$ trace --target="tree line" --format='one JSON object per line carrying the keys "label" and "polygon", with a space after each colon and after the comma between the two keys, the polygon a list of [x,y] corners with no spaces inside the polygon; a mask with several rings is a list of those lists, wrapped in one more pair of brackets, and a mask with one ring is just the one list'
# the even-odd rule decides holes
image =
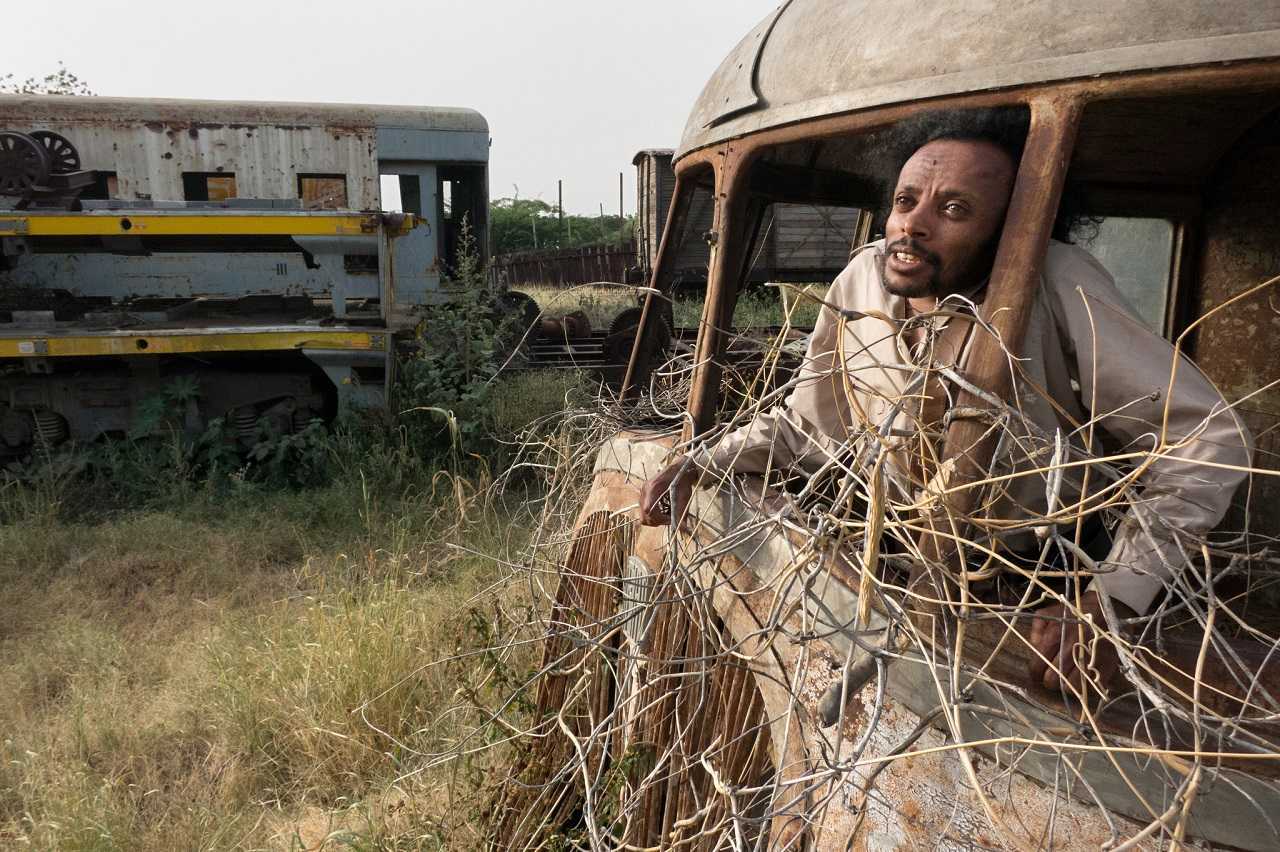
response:
{"label": "tree line", "polygon": [[634,217],[613,215],[593,216],[566,214],[562,217],[557,206],[541,200],[503,197],[490,201],[489,226],[492,253],[496,255],[535,250],[568,249],[591,245],[620,244],[634,239]]}

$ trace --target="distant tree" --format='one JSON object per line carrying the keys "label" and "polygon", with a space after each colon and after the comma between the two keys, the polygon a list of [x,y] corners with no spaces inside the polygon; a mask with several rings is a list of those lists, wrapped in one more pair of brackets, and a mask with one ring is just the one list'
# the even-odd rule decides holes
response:
{"label": "distant tree", "polygon": [[565,215],[562,223],[557,207],[537,199],[501,198],[491,201],[489,221],[492,249],[494,255],[538,249],[573,248],[587,245],[616,244],[625,236],[628,241],[633,237],[634,218],[629,216],[621,219],[616,215],[596,216]]}
{"label": "distant tree", "polygon": [[58,61],[58,70],[41,78],[30,77],[20,81],[11,73],[0,76],[0,92],[16,94],[49,94],[91,96],[96,95],[86,83],[66,68],[62,61]]}
{"label": "distant tree", "polygon": [[490,203],[489,224],[492,253],[499,254],[530,250],[555,245],[557,219],[555,207],[541,200],[513,198],[498,198]]}

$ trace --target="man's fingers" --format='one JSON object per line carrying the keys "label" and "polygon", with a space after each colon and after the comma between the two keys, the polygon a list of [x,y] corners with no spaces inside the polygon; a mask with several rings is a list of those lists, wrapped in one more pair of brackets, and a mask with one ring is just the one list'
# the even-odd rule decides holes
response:
{"label": "man's fingers", "polygon": [[1074,637],[1066,637],[1063,641],[1056,660],[1056,670],[1052,668],[1048,672],[1052,677],[1053,683],[1047,683],[1050,677],[1046,676],[1046,686],[1052,689],[1060,689],[1063,683],[1068,683],[1079,687],[1080,676],[1075,659],[1075,644]]}
{"label": "man's fingers", "polygon": [[1052,662],[1058,653],[1060,637],[1059,621],[1037,616],[1033,621],[1029,641],[1037,653],[1030,663],[1030,675],[1033,683],[1043,682]]}
{"label": "man's fingers", "polygon": [[1029,642],[1038,649],[1041,643],[1045,625],[1047,620],[1038,616],[1032,619],[1032,624],[1029,636]]}
{"label": "man's fingers", "polygon": [[646,485],[642,492],[640,502],[640,517],[642,525],[655,526],[667,524],[670,519],[663,506],[663,502],[665,495],[665,490],[659,490],[651,483]]}

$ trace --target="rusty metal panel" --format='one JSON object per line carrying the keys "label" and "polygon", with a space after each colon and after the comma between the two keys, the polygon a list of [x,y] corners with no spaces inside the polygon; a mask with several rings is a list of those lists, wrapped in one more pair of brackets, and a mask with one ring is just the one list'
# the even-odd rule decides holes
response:
{"label": "rusty metal panel", "polygon": [[785,0],[738,44],[717,70],[703,95],[703,101],[709,109],[706,126],[712,127],[727,120],[731,117],[759,106],[762,99],[756,83],[755,73],[773,27],[793,0]]}
{"label": "rusty metal panel", "polygon": [[[1169,68],[1280,56],[1280,4],[1235,0],[1116,4],[1105,0],[1084,0],[1065,11],[1056,5],[1028,0],[948,0],[913,7],[910,14],[886,0],[796,0],[776,19],[756,63],[727,60],[710,80],[692,110],[677,155],[755,131],[817,117],[942,96],[1156,68]],[[760,103],[717,123],[725,108],[727,92],[757,92]]]}
{"label": "rusty metal panel", "polygon": [[64,120],[74,122],[97,122],[121,124],[146,123],[164,124],[173,122],[202,125],[225,124],[295,126],[323,126],[337,128],[396,128],[481,133],[488,134],[488,124],[478,112],[464,108],[420,106],[163,99],[147,99],[34,95],[0,95],[0,120],[34,123]]}
{"label": "rusty metal panel", "polygon": [[[1200,286],[1189,312],[1192,317],[1207,317],[1196,332],[1193,354],[1198,365],[1219,387],[1229,401],[1242,400],[1238,410],[1255,437],[1254,465],[1267,470],[1280,469],[1280,376],[1280,361],[1275,344],[1280,337],[1280,288],[1270,287],[1215,313],[1215,308],[1280,273],[1280,211],[1274,202],[1280,175],[1280,120],[1272,119],[1258,129],[1233,153],[1207,193],[1200,267]],[[1250,492],[1251,507],[1233,512],[1224,526],[1240,530],[1247,516],[1253,534],[1280,535],[1280,513],[1273,508],[1280,503],[1280,476],[1254,476]]]}
{"label": "rusty metal panel", "polygon": [[[779,671],[758,679],[775,742],[801,742],[810,767],[806,771],[793,756],[777,756],[779,773],[804,772],[822,808],[808,810],[813,849],[1014,848],[1096,849],[1128,837],[1140,848],[1157,848],[1160,837],[1135,837],[1142,826],[1175,801],[1189,766],[1171,755],[1162,762],[1141,751],[1148,736],[1161,748],[1174,747],[1177,737],[1167,729],[1107,721],[1116,708],[1098,716],[1114,753],[1108,754],[1077,715],[984,663],[985,677],[967,668],[962,699],[953,694],[947,661],[910,647],[885,664],[877,681],[859,683],[830,727],[817,726],[823,697],[868,655],[866,638],[856,643],[859,602],[855,564],[814,550],[804,535],[787,531],[786,499],[761,491],[760,480],[747,477],[730,488],[696,491],[692,508],[701,532],[687,543],[708,548],[716,557],[687,561],[724,624],[728,645],[759,667],[776,657]],[[1191,835],[1250,849],[1274,848],[1277,829],[1263,814],[1274,812],[1280,790],[1265,764],[1215,766],[1213,783],[1205,782],[1183,810]],[[623,434],[603,445],[595,460],[597,482],[614,482],[619,472],[636,484],[650,478],[668,462],[666,440]],[[636,546],[648,565],[662,565],[662,552],[675,546],[660,528],[641,531]],[[875,634],[887,625],[886,613],[873,607],[862,636]],[[635,500],[633,492],[616,497],[618,510]]]}
{"label": "rusty metal panel", "polygon": [[60,120],[39,125],[67,137],[78,148],[85,168],[115,172],[120,200],[184,201],[183,174],[193,172],[234,174],[238,197],[264,199],[297,199],[299,173],[345,174],[349,189],[349,205],[354,209],[378,209],[379,192],[374,129],[257,125],[184,125],[180,123],[122,124]]}
{"label": "rusty metal panel", "polygon": [[52,130],[68,138],[80,153],[84,168],[114,173],[113,197],[125,201],[184,201],[183,173],[226,173],[234,176],[237,197],[261,199],[299,199],[299,174],[346,175],[348,207],[371,211],[379,208],[378,158],[485,162],[488,156],[488,127],[483,117],[471,110],[450,108],[163,100],[43,96],[0,96],[0,128]]}

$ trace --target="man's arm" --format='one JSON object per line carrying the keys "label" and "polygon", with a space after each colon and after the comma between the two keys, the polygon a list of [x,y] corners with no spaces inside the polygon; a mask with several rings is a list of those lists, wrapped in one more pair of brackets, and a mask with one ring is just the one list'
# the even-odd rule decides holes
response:
{"label": "man's arm", "polygon": [[[704,448],[688,457],[678,457],[661,472],[644,484],[640,502],[640,519],[646,526],[670,523],[672,517],[682,518],[689,502],[693,482],[702,471],[748,473],[763,473],[771,469],[786,469],[819,455],[828,438],[817,424],[823,422],[821,414],[847,410],[848,406],[839,390],[836,366],[840,321],[833,311],[823,308],[820,312],[797,375],[795,388],[780,405],[755,415],[745,424],[723,436],[715,446]],[[826,302],[839,305],[848,299],[852,266],[837,278],[826,294]],[[665,500],[669,494],[672,498],[668,507]]]}
{"label": "man's arm", "polygon": [[1145,613],[1183,559],[1177,540],[1180,534],[1200,538],[1221,520],[1251,461],[1251,440],[1246,428],[1210,381],[1186,358],[1134,316],[1105,270],[1089,256],[1080,251],[1071,266],[1073,274],[1050,289],[1054,310],[1063,321],[1079,378],[1081,403],[1124,451],[1152,453],[1136,460],[1137,486],[1129,494],[1131,506],[1106,561],[1114,570],[1096,577],[1095,585],[1138,613]]}

